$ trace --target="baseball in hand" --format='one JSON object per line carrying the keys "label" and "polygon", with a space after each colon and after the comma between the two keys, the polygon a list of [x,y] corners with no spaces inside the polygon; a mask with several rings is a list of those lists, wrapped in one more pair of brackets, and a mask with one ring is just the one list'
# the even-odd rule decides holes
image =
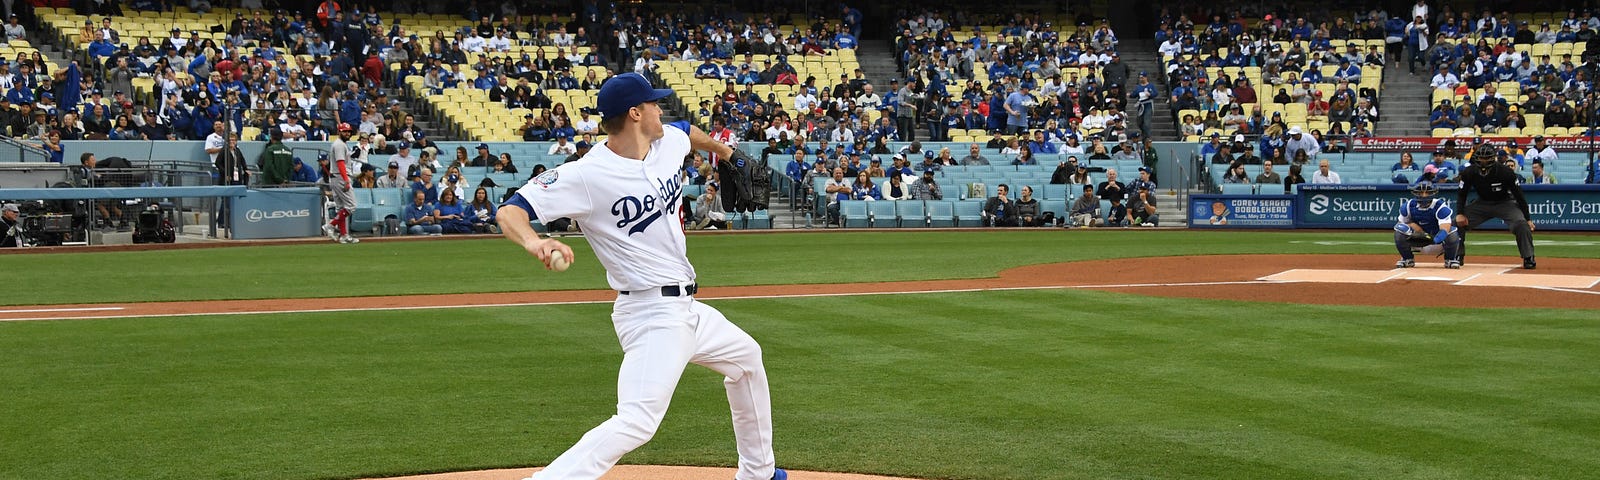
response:
{"label": "baseball in hand", "polygon": [[553,250],[550,254],[549,264],[552,271],[561,272],[567,270],[570,264],[569,260],[565,256],[560,250]]}

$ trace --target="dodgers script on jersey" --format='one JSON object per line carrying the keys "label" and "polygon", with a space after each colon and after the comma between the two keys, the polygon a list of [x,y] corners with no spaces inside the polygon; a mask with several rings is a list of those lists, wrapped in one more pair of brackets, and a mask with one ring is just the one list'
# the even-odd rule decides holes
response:
{"label": "dodgers script on jersey", "polygon": [[656,140],[643,162],[618,156],[602,140],[578,161],[565,164],[532,179],[516,192],[532,206],[536,216],[546,223],[565,216],[579,222],[589,243],[607,272],[607,279],[612,290],[631,291],[692,283],[696,277],[692,266],[687,258],[685,237],[678,213],[683,191],[680,177],[684,159],[691,149],[686,122],[664,125],[662,138]]}
{"label": "dodgers script on jersey", "polygon": [[1430,235],[1439,233],[1441,223],[1446,224],[1453,222],[1454,213],[1446,201],[1439,199],[1430,199],[1426,201],[1415,199],[1410,199],[1402,204],[1399,214],[1399,224],[1415,223]]}

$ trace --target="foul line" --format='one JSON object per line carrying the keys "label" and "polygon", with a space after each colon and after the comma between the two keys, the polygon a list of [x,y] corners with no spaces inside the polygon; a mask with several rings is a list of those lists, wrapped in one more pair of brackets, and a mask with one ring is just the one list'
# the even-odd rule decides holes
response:
{"label": "foul line", "polygon": [[1537,286],[1531,286],[1530,288],[1571,293],[1576,293],[1592,295],[1600,295],[1600,291],[1584,290],[1574,289],[1559,287]]}
{"label": "foul line", "polygon": [[[0,322],[25,321],[117,319],[128,318],[157,318],[203,316],[259,315],[297,313],[333,313],[363,311],[396,311],[545,306],[600,304],[611,303],[615,300],[576,300],[564,301],[471,304],[416,306],[373,308],[339,308],[172,313],[59,317],[4,318]],[[1082,285],[1055,285],[897,291],[871,291],[859,292],[713,296],[696,296],[700,300],[780,299],[793,298],[836,297],[906,294],[927,294],[1069,289],[1095,289],[1253,284],[1278,284],[1286,282],[1248,280],[1240,281],[1122,284]],[[0,311],[0,313],[30,313],[37,312],[125,310],[125,307],[94,307],[86,308],[45,309]]]}

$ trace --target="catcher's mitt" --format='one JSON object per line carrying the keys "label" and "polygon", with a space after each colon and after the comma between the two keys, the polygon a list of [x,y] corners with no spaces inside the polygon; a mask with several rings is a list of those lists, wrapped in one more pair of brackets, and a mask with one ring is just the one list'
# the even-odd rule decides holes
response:
{"label": "catcher's mitt", "polygon": [[1413,249],[1418,249],[1435,244],[1432,237],[1423,232],[1418,232],[1409,236],[1406,241]]}
{"label": "catcher's mitt", "polygon": [[742,151],[735,149],[732,155],[718,162],[717,167],[721,189],[720,195],[725,210],[731,212],[748,212],[767,208],[770,192],[771,172],[765,160],[753,158]]}

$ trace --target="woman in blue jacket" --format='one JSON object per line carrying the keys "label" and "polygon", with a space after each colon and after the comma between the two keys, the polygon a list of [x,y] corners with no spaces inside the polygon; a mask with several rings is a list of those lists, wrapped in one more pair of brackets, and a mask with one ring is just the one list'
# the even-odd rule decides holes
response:
{"label": "woman in blue jacket", "polygon": [[433,216],[438,222],[444,233],[473,233],[472,223],[467,218],[467,213],[452,189],[445,189],[440,192],[440,199],[434,210]]}
{"label": "woman in blue jacket", "polygon": [[481,233],[499,233],[495,221],[497,206],[489,197],[486,187],[478,187],[474,193],[473,199],[466,208],[469,222],[472,224],[474,231]]}

